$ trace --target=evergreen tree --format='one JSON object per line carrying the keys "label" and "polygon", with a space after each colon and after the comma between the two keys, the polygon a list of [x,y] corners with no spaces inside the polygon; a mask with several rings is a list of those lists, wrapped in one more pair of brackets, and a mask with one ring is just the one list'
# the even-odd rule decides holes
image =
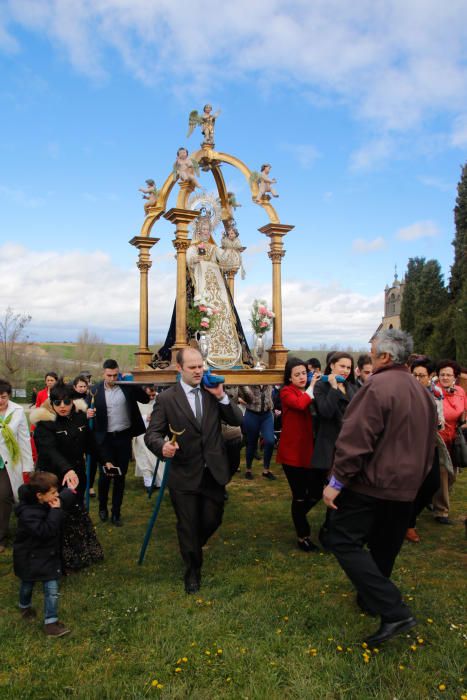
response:
{"label": "evergreen tree", "polygon": [[425,264],[425,258],[415,257],[408,260],[407,272],[405,276],[405,284],[401,307],[401,327],[408,332],[413,333],[415,328],[417,312],[416,302],[417,290],[422,270]]}
{"label": "evergreen tree", "polygon": [[458,192],[454,214],[456,230],[455,238],[452,243],[454,247],[454,261],[452,266],[449,287],[451,299],[456,300],[461,296],[463,284],[467,278],[467,164],[462,167],[461,179],[458,184]]}
{"label": "evergreen tree", "polygon": [[435,328],[435,319],[448,310],[448,297],[439,262],[435,260],[427,260],[420,269],[415,290],[414,311],[414,326],[413,330],[414,348],[420,352],[427,352],[428,345]]}

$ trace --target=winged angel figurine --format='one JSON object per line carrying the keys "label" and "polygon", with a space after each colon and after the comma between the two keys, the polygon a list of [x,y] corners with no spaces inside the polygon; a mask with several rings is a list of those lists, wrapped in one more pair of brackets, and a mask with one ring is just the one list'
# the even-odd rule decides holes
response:
{"label": "winged angel figurine", "polygon": [[261,167],[261,172],[253,171],[250,177],[250,187],[255,183],[258,187],[258,193],[255,202],[260,204],[264,199],[269,200],[270,196],[266,194],[269,193],[274,197],[279,197],[278,193],[273,189],[272,185],[276,183],[276,179],[268,177],[272,166],[269,164],[263,164]]}
{"label": "winged angel figurine", "polygon": [[204,137],[204,141],[202,147],[208,146],[214,149],[214,134],[215,122],[221,111],[219,110],[213,114],[212,111],[212,107],[210,104],[206,104],[203,109],[203,113],[201,115],[195,110],[191,111],[189,117],[189,127],[187,137],[191,136],[194,130],[197,126],[201,126],[201,131]]}
{"label": "winged angel figurine", "polygon": [[196,175],[199,175],[199,164],[196,159],[189,157],[188,150],[181,146],[177,151],[177,157],[174,164],[173,173],[174,179],[180,178],[181,182],[191,182],[196,187],[202,189],[201,185],[198,181]]}
{"label": "winged angel figurine", "polygon": [[146,179],[146,187],[139,188],[139,191],[143,193],[142,197],[145,201],[144,206],[145,213],[148,214],[149,208],[153,206],[157,203],[157,199],[159,191],[158,190],[153,179]]}

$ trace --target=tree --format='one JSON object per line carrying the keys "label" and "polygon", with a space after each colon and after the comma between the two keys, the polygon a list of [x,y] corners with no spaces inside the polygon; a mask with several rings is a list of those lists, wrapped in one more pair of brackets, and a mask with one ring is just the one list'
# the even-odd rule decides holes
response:
{"label": "tree", "polygon": [[452,266],[449,287],[450,295],[452,300],[456,300],[461,296],[463,284],[467,278],[467,163],[462,168],[461,178],[458,184],[458,193],[454,210],[454,215],[456,230],[455,238],[452,242],[454,249],[454,261]]}
{"label": "tree", "polygon": [[14,313],[12,308],[8,306],[3,317],[0,321],[0,368],[7,378],[11,378],[22,367],[22,356],[19,345],[27,340],[26,329],[32,318],[29,314]]}
{"label": "tree", "polygon": [[414,258],[409,258],[405,280],[405,284],[401,307],[401,327],[408,332],[413,333],[415,328],[417,312],[416,300],[418,287],[422,271],[425,264],[425,258],[416,257]]}
{"label": "tree", "polygon": [[90,364],[94,365],[102,362],[104,350],[103,340],[95,333],[92,332],[85,328],[78,335],[74,357],[78,370],[89,369]]}
{"label": "tree", "polygon": [[413,331],[414,347],[421,352],[426,352],[432,335],[435,329],[435,320],[442,314],[446,313],[448,306],[448,296],[439,262],[435,260],[428,260],[420,270],[417,284],[415,292],[415,304],[414,308],[415,320]]}

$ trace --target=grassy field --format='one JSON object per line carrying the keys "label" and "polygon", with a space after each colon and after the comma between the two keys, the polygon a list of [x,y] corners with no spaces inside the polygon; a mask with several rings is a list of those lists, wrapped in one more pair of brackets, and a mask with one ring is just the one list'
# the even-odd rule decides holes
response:
{"label": "grassy field", "polygon": [[[11,570],[11,550],[0,557],[0,698],[33,700],[57,698],[130,699],[157,697],[208,700],[212,698],[250,699],[385,699],[466,698],[462,667],[465,660],[465,572],[462,568],[462,551],[465,547],[463,503],[467,494],[465,473],[456,483],[453,496],[453,527],[439,526],[426,511],[419,520],[420,545],[405,544],[393,573],[420,622],[413,632],[367,654],[360,642],[367,631],[375,629],[378,622],[358,612],[352,587],[330,554],[305,554],[295,548],[287,483],[277,467],[278,481],[268,482],[258,476],[250,483],[237,473],[230,487],[223,526],[206,548],[202,588],[198,596],[186,596],[182,586],[182,566],[177,546],[173,512],[166,497],[143,567],[135,564],[152,506],[137,479],[130,476],[123,509],[124,527],[120,529],[98,523],[97,530],[105,549],[106,561],[90,570],[62,580],[61,617],[72,629],[72,634],[62,639],[46,639],[39,622],[24,623],[16,608],[18,584]],[[319,526],[324,512],[321,504],[310,516],[314,533]],[[42,607],[42,591],[35,591],[36,607]],[[97,504],[92,502],[92,517],[97,523]]]}

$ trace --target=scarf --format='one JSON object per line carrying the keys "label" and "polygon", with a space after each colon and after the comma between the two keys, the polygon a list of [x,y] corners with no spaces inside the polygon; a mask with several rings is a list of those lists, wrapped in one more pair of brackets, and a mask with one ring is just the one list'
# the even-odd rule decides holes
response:
{"label": "scarf", "polygon": [[7,449],[10,455],[13,465],[15,465],[19,461],[20,457],[20,449],[16,438],[9,424],[13,416],[13,412],[5,418],[0,417],[0,430]]}

